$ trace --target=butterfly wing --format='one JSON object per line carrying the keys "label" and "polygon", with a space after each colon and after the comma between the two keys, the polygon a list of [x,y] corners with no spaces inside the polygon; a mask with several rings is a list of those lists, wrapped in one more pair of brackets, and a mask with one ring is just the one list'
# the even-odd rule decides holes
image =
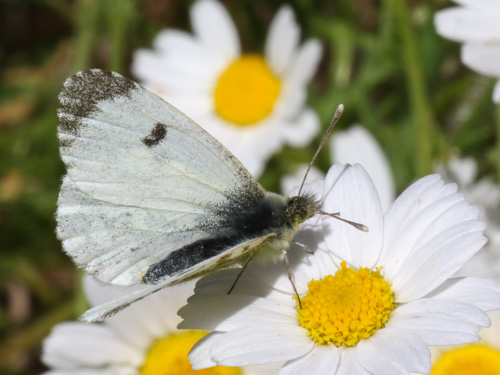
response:
{"label": "butterfly wing", "polygon": [[[92,70],[78,73],[66,81],[60,96],[58,135],[61,155],[68,171],[63,183],[58,203],[57,219],[58,225],[57,232],[65,250],[78,265],[102,281],[119,285],[131,285],[139,283],[151,264],[159,263],[177,250],[193,243],[219,237],[233,237],[232,222],[236,213],[246,210],[264,197],[265,192],[235,157],[218,142],[190,119],[170,105],[137,84],[115,73],[98,70]],[[179,265],[168,274],[151,282],[167,285],[196,272],[201,266],[199,261]]]}
{"label": "butterfly wing", "polygon": [[[85,312],[79,319],[90,323],[101,321],[113,315],[137,301],[169,285],[182,281],[183,273],[187,274],[190,270],[187,270],[175,277],[167,277],[163,279],[158,283],[153,285],[145,285],[141,290],[136,290],[117,299],[92,308]],[[269,234],[246,241],[235,247],[227,254],[220,254],[212,258],[201,262],[197,267],[197,272],[203,272],[209,269],[215,264],[227,262],[226,256],[234,258],[250,250],[265,244],[269,240],[276,236],[275,232]]]}

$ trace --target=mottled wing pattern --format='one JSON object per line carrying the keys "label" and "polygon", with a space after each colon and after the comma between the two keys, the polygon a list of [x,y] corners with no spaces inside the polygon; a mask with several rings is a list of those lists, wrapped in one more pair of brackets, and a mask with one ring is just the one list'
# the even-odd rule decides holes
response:
{"label": "mottled wing pattern", "polygon": [[[130,285],[138,283],[151,264],[161,261],[173,251],[196,241],[230,234],[233,213],[246,209],[264,196],[264,191],[234,156],[212,137],[181,112],[137,84],[115,73],[98,70],[92,70],[78,73],[66,81],[60,95],[59,124],[58,132],[61,155],[69,173],[64,179],[58,203],[57,219],[58,225],[57,232],[65,250],[77,264],[104,282],[122,285]],[[158,281],[161,285],[167,285],[206,266],[200,264]]]}

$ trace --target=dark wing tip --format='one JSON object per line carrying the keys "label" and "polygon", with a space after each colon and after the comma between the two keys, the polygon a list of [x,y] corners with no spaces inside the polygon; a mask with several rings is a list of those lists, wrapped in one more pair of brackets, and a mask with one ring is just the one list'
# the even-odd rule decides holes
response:
{"label": "dark wing tip", "polygon": [[87,117],[98,110],[97,105],[100,102],[110,100],[117,97],[124,96],[129,97],[132,90],[136,89],[138,85],[130,80],[116,73],[98,69],[91,69],[93,70],[81,71],[67,79],[64,83],[63,88],[59,96],[60,104],[58,115],[60,120],[59,131],[65,133],[76,135],[79,127],[81,126],[81,119]]}

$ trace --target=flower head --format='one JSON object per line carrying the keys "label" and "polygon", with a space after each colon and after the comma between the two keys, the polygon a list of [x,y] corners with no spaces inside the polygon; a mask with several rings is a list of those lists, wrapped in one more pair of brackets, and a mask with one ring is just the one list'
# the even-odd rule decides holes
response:
{"label": "flower head", "polygon": [[[201,331],[178,331],[176,326],[180,319],[176,314],[177,309],[184,303],[193,290],[193,282],[163,290],[136,303],[117,315],[106,320],[105,324],[88,324],[77,322],[62,323],[56,326],[44,342],[42,361],[52,369],[46,374],[84,374],[177,375],[196,374],[203,375],[242,375],[273,374],[277,369],[272,366],[263,366],[248,368],[233,368],[217,367],[207,372],[192,370],[186,355],[192,346],[206,334]],[[88,276],[85,280],[86,293],[90,301],[94,305],[106,302],[130,291],[130,287],[119,288],[99,283]]]}
{"label": "flower head", "polygon": [[[459,6],[446,9],[441,11],[436,14],[435,21],[436,27],[439,34],[447,38],[463,43],[461,56],[463,63],[472,69],[484,75],[500,78],[500,24],[498,20],[500,16],[500,3],[493,0],[454,0]],[[495,87],[493,94],[493,100],[500,104],[500,81]]]}
{"label": "flower head", "polygon": [[319,121],[314,111],[306,107],[306,86],[315,72],[321,55],[321,46],[317,40],[309,40],[299,46],[300,29],[294,19],[293,11],[287,6],[282,7],[272,22],[267,38],[264,55],[242,53],[236,28],[223,6],[214,0],[199,0],[191,7],[191,21],[194,35],[174,30],[165,30],[158,35],[154,43],[155,50],[138,50],[134,57],[132,70],[145,86],[155,92],[190,116],[229,149],[247,168],[255,176],[260,175],[268,158],[285,143],[296,147],[307,145],[319,130]]}
{"label": "flower head", "polygon": [[295,239],[314,251],[314,255],[307,254],[299,248],[290,251],[293,280],[302,301],[302,309],[298,304],[282,264],[255,267],[249,266],[231,294],[226,293],[238,270],[229,270],[201,279],[187,305],[179,311],[184,320],[179,327],[214,330],[193,348],[189,356],[196,369],[222,364],[237,365],[286,361],[279,374],[300,374],[314,368],[317,374],[406,374],[410,372],[427,373],[430,369],[430,355],[428,346],[462,344],[478,340],[478,329],[490,323],[486,311],[500,308],[500,283],[494,280],[471,278],[451,278],[455,272],[485,244],[484,224],[477,220],[480,211],[466,202],[463,196],[457,193],[455,185],[445,185],[438,175],[427,176],[409,187],[384,214],[372,181],[362,167],[336,164],[329,171],[323,184],[319,179],[307,189],[324,199],[323,211],[340,212],[342,217],[368,225],[369,233],[363,232],[330,217],[315,217],[307,221]]}
{"label": "flower head", "polygon": [[[482,375],[491,375],[500,373],[500,311],[495,311],[488,314],[491,320],[491,327],[482,328],[479,334],[481,338],[479,342],[456,347],[437,347],[432,349],[432,366],[431,375],[444,375],[448,374],[465,375],[473,374]],[[500,278],[498,271],[500,268],[500,256],[498,253],[486,252],[483,250],[473,258],[473,265],[470,260],[460,273],[466,274],[491,275],[496,279]],[[496,274],[492,275],[492,270],[496,270]]]}

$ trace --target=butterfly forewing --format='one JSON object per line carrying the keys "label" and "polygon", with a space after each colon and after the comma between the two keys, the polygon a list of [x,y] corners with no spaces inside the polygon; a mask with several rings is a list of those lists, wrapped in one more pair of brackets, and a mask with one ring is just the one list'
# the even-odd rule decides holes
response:
{"label": "butterfly forewing", "polygon": [[[60,96],[61,106],[59,111],[60,125],[58,131],[61,155],[69,174],[64,180],[58,204],[58,235],[63,241],[64,248],[78,264],[103,281],[123,285],[130,285],[140,282],[149,265],[157,263],[176,250],[194,242],[219,236],[232,236],[232,214],[246,209],[263,198],[265,193],[236,158],[219,143],[186,116],[152,93],[115,73],[94,70],[80,73],[67,80]],[[188,265],[181,273],[197,270]]]}

